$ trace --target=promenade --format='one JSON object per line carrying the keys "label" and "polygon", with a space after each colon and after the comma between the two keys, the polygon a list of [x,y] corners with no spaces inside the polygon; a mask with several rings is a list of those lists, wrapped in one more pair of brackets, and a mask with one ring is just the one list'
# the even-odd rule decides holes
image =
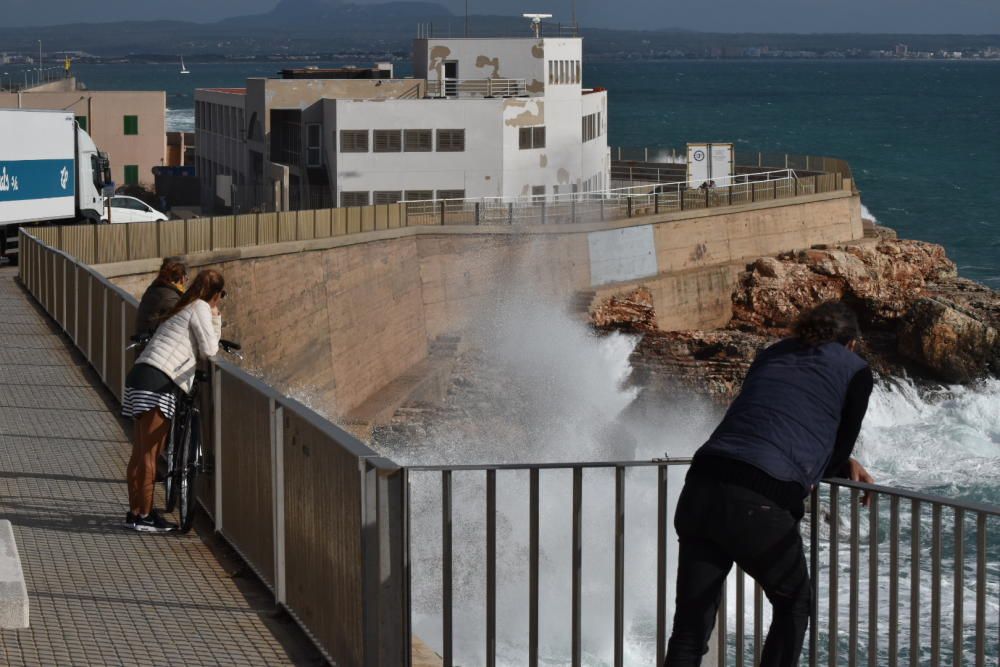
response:
{"label": "promenade", "polygon": [[30,629],[0,632],[0,665],[323,665],[323,659],[286,615],[274,614],[273,598],[252,575],[241,576],[241,562],[206,528],[201,535],[145,535],[125,530],[121,525],[127,505],[123,475],[129,453],[128,424],[117,416],[117,406],[76,351],[15,280],[16,269],[0,267],[0,518],[12,521],[30,598]]}

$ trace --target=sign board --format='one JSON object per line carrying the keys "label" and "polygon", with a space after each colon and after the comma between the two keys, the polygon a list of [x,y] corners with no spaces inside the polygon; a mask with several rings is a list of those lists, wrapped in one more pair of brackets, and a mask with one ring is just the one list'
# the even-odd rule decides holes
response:
{"label": "sign board", "polygon": [[687,175],[688,187],[697,188],[706,182],[721,187],[730,185],[735,168],[733,143],[688,143],[687,148]]}

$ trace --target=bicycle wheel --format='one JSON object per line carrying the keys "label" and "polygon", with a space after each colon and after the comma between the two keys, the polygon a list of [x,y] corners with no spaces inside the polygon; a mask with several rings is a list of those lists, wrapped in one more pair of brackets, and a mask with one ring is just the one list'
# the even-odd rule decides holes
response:
{"label": "bicycle wheel", "polygon": [[173,512],[177,504],[178,498],[178,478],[179,458],[178,454],[180,450],[178,444],[182,439],[187,419],[186,411],[178,406],[165,450],[166,472],[164,479],[165,501],[165,512]]}
{"label": "bicycle wheel", "polygon": [[198,468],[197,456],[200,445],[200,425],[197,413],[192,409],[185,429],[185,433],[180,452],[181,460],[178,472],[179,478],[179,497],[180,531],[184,533],[188,532],[192,526],[195,510],[195,484]]}

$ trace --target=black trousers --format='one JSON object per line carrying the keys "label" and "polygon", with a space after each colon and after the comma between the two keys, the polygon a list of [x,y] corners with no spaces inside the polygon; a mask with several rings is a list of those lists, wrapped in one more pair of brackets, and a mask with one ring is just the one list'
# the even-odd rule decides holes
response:
{"label": "black trousers", "polygon": [[677,505],[675,525],[679,538],[679,552],[674,623],[665,663],[669,667],[699,666],[706,652],[717,614],[723,583],[735,562],[761,585],[773,608],[772,622],[762,651],[761,666],[780,667],[798,665],[811,608],[811,587],[797,519],[788,511],[777,506],[766,497],[743,487],[689,475]]}

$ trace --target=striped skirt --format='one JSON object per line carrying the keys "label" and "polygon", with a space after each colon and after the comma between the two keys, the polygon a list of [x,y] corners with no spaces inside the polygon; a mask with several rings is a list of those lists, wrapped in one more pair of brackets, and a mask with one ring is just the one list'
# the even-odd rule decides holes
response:
{"label": "striped skirt", "polygon": [[122,416],[130,418],[138,417],[144,413],[157,408],[168,419],[173,419],[176,406],[176,386],[161,370],[146,364],[136,364],[130,372],[126,379],[124,395],[122,401]]}

